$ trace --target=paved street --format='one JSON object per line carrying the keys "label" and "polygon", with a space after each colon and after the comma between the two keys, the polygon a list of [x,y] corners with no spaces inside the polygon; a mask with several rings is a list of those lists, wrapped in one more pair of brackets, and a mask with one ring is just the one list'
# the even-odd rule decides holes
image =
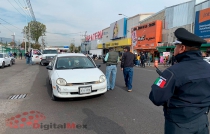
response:
{"label": "paved street", "polygon": [[[11,67],[7,67],[3,69],[0,69],[1,80],[0,87],[0,129],[1,134],[42,134],[59,134],[57,133],[68,134],[70,133],[75,134],[163,134],[164,124],[164,119],[162,109],[162,107],[157,107],[152,104],[148,98],[150,87],[158,75],[156,73],[154,67],[138,68],[135,67],[134,71],[133,92],[127,92],[124,86],[123,76],[119,67],[118,70],[116,84],[116,88],[112,91],[107,92],[105,95],[101,96],[90,97],[83,99],[62,99],[57,102],[51,101],[50,96],[51,89],[48,83],[47,75],[47,71],[44,66],[34,65],[33,66],[25,65],[24,61],[17,60],[17,63]],[[5,125],[5,120],[14,116],[20,121],[20,118],[25,117],[32,120],[34,120],[27,115],[23,115],[24,112],[29,112],[32,111],[31,115],[35,117],[33,111],[42,113],[45,117],[41,122],[44,127],[37,129],[33,129],[32,127],[26,126],[17,129],[9,127]],[[28,94],[25,99],[11,100],[6,99],[10,96],[15,94]],[[72,128],[65,129],[61,127],[57,129],[53,127],[53,124],[65,124],[70,123]],[[105,65],[99,61],[97,64],[102,64],[101,70],[105,72]],[[73,123],[77,124],[77,128],[74,128]],[[51,125],[51,129],[47,127]],[[78,128],[81,124],[82,128]],[[19,113],[21,116],[17,116]]]}

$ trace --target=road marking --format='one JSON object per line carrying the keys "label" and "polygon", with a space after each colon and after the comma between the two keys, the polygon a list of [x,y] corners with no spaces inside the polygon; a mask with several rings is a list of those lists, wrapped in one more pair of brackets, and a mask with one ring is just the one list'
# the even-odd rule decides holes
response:
{"label": "road marking", "polygon": [[8,98],[9,99],[21,99],[26,97],[28,95],[26,94],[20,94],[16,95],[13,95]]}

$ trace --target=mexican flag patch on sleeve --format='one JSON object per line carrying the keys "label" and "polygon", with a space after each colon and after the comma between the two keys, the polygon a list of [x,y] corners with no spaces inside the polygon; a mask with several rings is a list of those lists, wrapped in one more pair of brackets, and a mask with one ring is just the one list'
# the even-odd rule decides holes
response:
{"label": "mexican flag patch on sleeve", "polygon": [[166,79],[160,76],[161,77],[158,77],[154,83],[156,85],[160,87],[161,88],[163,88],[166,83]]}

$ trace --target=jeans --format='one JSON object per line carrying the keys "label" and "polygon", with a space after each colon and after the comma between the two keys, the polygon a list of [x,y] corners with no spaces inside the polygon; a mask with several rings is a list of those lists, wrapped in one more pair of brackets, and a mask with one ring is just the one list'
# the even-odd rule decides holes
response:
{"label": "jeans", "polygon": [[124,78],[125,82],[125,84],[128,88],[128,90],[131,90],[132,89],[132,85],[133,73],[133,68],[131,67],[127,67],[123,69]]}
{"label": "jeans", "polygon": [[32,58],[31,56],[29,59],[29,64],[33,65]]}
{"label": "jeans", "polygon": [[141,66],[144,67],[145,67],[145,65],[144,60],[141,60]]}
{"label": "jeans", "polygon": [[[106,72],[107,86],[107,90],[112,89],[113,90],[115,86],[116,75],[117,71],[117,66],[115,65],[111,65],[106,67]],[[111,82],[110,79],[110,74],[111,76]]]}
{"label": "jeans", "polygon": [[26,64],[30,64],[30,57],[26,57]]}

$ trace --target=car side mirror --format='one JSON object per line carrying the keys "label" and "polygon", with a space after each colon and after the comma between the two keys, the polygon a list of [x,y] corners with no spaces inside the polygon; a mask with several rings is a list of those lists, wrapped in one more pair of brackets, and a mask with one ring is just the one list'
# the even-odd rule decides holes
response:
{"label": "car side mirror", "polygon": [[49,66],[49,64],[46,68],[46,69],[51,70],[53,70],[52,66]]}
{"label": "car side mirror", "polygon": [[102,65],[97,65],[98,68],[102,67],[100,66]]}

